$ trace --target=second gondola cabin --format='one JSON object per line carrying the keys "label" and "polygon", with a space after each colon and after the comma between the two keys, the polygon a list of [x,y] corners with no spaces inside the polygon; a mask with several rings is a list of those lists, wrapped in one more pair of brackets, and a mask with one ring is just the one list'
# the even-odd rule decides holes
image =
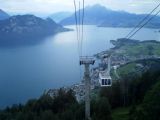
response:
{"label": "second gondola cabin", "polygon": [[102,72],[100,72],[99,75],[99,82],[102,88],[103,87],[108,87],[112,86],[112,80],[111,76],[104,71]]}

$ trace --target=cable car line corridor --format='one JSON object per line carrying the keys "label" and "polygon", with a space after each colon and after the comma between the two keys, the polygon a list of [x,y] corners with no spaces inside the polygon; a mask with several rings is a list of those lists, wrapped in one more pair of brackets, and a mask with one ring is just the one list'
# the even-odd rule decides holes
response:
{"label": "cable car line corridor", "polygon": [[[83,80],[85,85],[85,119],[87,120],[91,120],[90,111],[90,93],[92,84],[99,82],[99,86],[102,87],[111,87],[112,85],[113,84],[111,74],[110,76],[112,65],[111,67],[112,59],[112,50],[110,53],[102,55],[101,58],[102,56],[101,60],[105,63],[102,65],[107,66],[107,68],[96,71],[96,70],[93,71],[92,70],[90,71],[90,65],[94,65],[95,61],[95,58],[93,57],[88,56],[84,56],[83,51],[83,47],[85,43],[84,38],[84,29],[83,25],[85,21],[84,20],[85,15],[84,6],[85,1],[83,0],[82,3],[82,11],[81,8],[81,1],[78,1],[78,3],[76,3],[76,0],[74,0],[75,12],[75,17],[76,27],[77,37],[78,49],[79,59],[80,65],[84,65],[84,76]],[[138,32],[156,16],[160,13],[160,9],[159,11],[156,11],[157,10],[160,6],[160,4],[159,4],[148,14],[123,38],[127,39],[130,39],[138,33],[136,32]],[[113,66],[114,71],[116,76],[117,76],[117,79],[119,79],[119,76],[117,72],[117,67],[115,66]],[[77,11],[77,4],[79,7],[79,14]],[[156,14],[152,15],[154,12]],[[124,99],[125,101],[125,97],[124,95]],[[93,72],[91,73],[91,71]],[[117,82],[116,80],[115,82]],[[95,75],[96,74],[98,75]]]}

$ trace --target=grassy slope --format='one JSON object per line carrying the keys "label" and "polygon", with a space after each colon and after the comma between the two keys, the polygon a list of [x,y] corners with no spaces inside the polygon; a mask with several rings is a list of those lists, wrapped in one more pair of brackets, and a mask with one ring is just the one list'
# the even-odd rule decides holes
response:
{"label": "grassy slope", "polygon": [[118,51],[120,50],[124,52],[121,53],[120,54],[132,56],[143,55],[150,55],[151,52],[153,55],[160,55],[160,43],[150,42],[141,42],[139,43],[134,45],[132,44],[133,45],[128,44],[121,46],[118,50]]}
{"label": "grassy slope", "polygon": [[[136,61],[120,66],[117,70],[117,74],[121,77],[131,75],[138,75],[138,76],[142,74],[142,73],[146,71],[143,70],[150,69],[154,69],[158,68],[156,69],[160,68],[160,59],[150,59],[146,60],[140,60]],[[142,68],[137,66],[139,64],[143,66]],[[113,72],[112,70],[113,77],[114,76],[115,76]]]}
{"label": "grassy slope", "polygon": [[136,68],[136,63],[133,62],[133,63],[128,64],[119,68],[117,71],[118,75],[123,76],[128,75],[126,74],[132,73],[136,71],[135,66]]}

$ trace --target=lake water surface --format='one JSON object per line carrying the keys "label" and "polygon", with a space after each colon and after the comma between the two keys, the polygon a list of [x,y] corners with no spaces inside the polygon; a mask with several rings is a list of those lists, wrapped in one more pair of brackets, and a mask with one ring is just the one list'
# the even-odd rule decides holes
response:
{"label": "lake water surface", "polygon": [[[60,33],[54,36],[48,38],[41,43],[36,45],[22,47],[10,48],[0,48],[0,108],[5,107],[3,106],[10,105],[16,103],[25,103],[28,99],[33,98],[39,97],[45,90],[52,88],[56,88],[64,86],[68,86],[80,82],[80,70],[78,58],[77,42],[76,37],[76,33],[77,32],[73,31],[68,32]],[[124,28],[99,28],[95,26],[85,26],[84,34],[83,49],[83,55],[87,55],[91,56],[92,55],[110,48],[112,46],[109,41],[115,39],[124,37],[132,29]],[[160,34],[153,29],[142,29],[133,39],[146,40],[160,40]],[[75,26],[66,26],[69,28],[75,28]]]}

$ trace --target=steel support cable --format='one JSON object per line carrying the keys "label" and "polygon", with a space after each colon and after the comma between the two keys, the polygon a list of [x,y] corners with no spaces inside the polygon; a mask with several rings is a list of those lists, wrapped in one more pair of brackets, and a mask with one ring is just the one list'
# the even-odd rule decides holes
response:
{"label": "steel support cable", "polygon": [[151,14],[160,6],[160,2],[151,12],[138,23],[126,36],[125,38],[127,38],[141,25],[144,21],[145,23],[145,19],[146,20],[151,16],[149,15],[153,15]]}
{"label": "steel support cable", "polygon": [[78,44],[77,48],[78,46],[78,55],[80,58],[80,48],[79,39],[79,35],[78,24],[77,11],[76,1],[74,0],[74,5],[75,11],[75,15],[76,29],[76,35]]}
{"label": "steel support cable", "polygon": [[149,19],[137,30],[131,35],[127,38],[129,39],[131,38],[139,31],[147,24],[155,17],[160,13],[160,9],[158,12]]}
{"label": "steel support cable", "polygon": [[81,45],[82,47],[81,42],[82,44],[81,39],[81,13],[80,8],[81,10],[81,4],[79,0],[79,14],[78,12],[79,16],[78,19],[79,17],[78,26],[79,37],[80,47],[80,55],[81,57],[82,53]]}
{"label": "steel support cable", "polygon": [[[80,27],[77,25],[80,25],[80,13],[78,14],[76,3],[76,0],[74,0],[75,14],[76,28],[77,40],[78,44],[77,48],[78,46],[78,53],[79,61],[81,56],[81,52],[80,45],[81,47],[80,42]],[[80,77],[79,75],[80,79],[81,80],[82,80],[81,75],[82,77],[82,73],[80,65],[79,68],[79,73]],[[80,8],[80,0],[79,2],[79,10]],[[79,14],[79,18],[78,16]]]}
{"label": "steel support cable", "polygon": [[81,43],[81,49],[82,53],[81,51],[81,57],[83,54],[83,47],[84,35],[84,0],[83,1],[83,5],[82,18],[82,30]]}

